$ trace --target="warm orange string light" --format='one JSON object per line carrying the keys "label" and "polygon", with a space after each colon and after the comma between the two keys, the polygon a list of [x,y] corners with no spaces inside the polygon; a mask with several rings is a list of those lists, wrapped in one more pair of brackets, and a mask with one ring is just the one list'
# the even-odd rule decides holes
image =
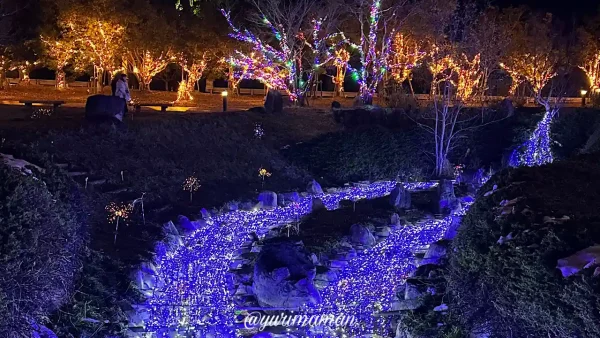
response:
{"label": "warm orange string light", "polygon": [[131,49],[127,54],[127,60],[131,65],[132,71],[139,81],[143,89],[149,89],[150,82],[154,76],[164,70],[174,59],[174,58],[170,49],[161,53],[157,56],[148,50]]}
{"label": "warm orange string light", "polygon": [[530,84],[535,96],[540,96],[543,88],[549,81],[552,78],[557,74],[555,70],[556,66],[550,55],[534,55],[527,53],[528,54],[511,56],[506,63],[500,63],[500,66],[508,72],[513,79],[513,85],[511,90],[515,90],[517,85],[522,82],[526,81]]}
{"label": "warm orange string light", "polygon": [[198,80],[200,80],[207,65],[206,53],[203,53],[201,58],[197,58],[189,59],[183,55],[179,57],[179,61],[178,62],[182,69],[187,75],[187,79],[181,81],[179,87],[178,92],[178,96],[176,102],[189,100],[193,100],[192,92],[194,91],[194,88]]}
{"label": "warm orange string light", "polygon": [[459,99],[463,101],[467,101],[473,97],[478,87],[483,75],[481,71],[480,62],[480,54],[475,55],[475,56],[471,62],[467,56],[463,54],[461,64],[456,66],[454,71],[457,75],[457,80],[452,82],[456,87],[456,94]]}
{"label": "warm orange string light", "polygon": [[336,75],[331,79],[340,93],[343,91],[343,87],[346,74],[347,70],[348,62],[350,58],[350,55],[348,51],[344,49],[335,50],[335,54],[333,60],[333,64],[336,68]]}
{"label": "warm orange string light", "polygon": [[583,70],[590,82],[591,88],[592,90],[600,88],[600,51],[597,51],[594,55],[590,57],[585,61],[583,66],[578,67]]}
{"label": "warm orange string light", "polygon": [[41,40],[47,48],[48,55],[56,61],[56,87],[59,89],[64,89],[66,85],[64,69],[72,58],[74,54],[78,53],[71,44],[64,41],[60,41],[47,38],[41,36]]}
{"label": "warm orange string light", "polygon": [[412,68],[416,67],[421,60],[426,56],[426,53],[420,52],[418,45],[414,40],[407,37],[403,34],[397,33],[394,37],[392,48],[393,52],[391,54],[390,71],[394,79],[399,82],[402,82],[408,78]]}

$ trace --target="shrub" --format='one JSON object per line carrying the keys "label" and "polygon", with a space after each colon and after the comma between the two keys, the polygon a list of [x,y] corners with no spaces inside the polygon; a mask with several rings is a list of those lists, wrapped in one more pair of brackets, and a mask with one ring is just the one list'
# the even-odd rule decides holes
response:
{"label": "shrub", "polygon": [[[565,279],[556,268],[557,260],[571,255],[600,241],[600,213],[595,206],[600,205],[599,155],[595,155],[552,164],[547,166],[504,171],[495,177],[483,188],[483,192],[490,190],[493,184],[500,188],[487,198],[481,194],[464,219],[449,256],[448,287],[452,297],[452,311],[459,314],[464,324],[470,328],[486,328],[498,336],[527,337],[600,337],[600,280],[592,277],[592,268]],[[520,198],[514,205],[514,213],[500,217],[499,205],[502,201]],[[547,222],[546,216],[559,218],[566,215],[570,218],[562,223]],[[496,243],[500,237],[511,233],[514,239],[502,245]]]}
{"label": "shrub", "polygon": [[551,130],[554,143],[552,149],[557,159],[564,159],[578,154],[585,145],[589,138],[597,127],[600,121],[597,110],[587,109],[578,109],[574,111],[569,111],[562,114],[554,121]]}
{"label": "shrub", "polygon": [[337,185],[351,181],[387,179],[394,179],[400,175],[399,179],[419,180],[424,177],[430,167],[430,163],[424,155],[422,144],[422,130],[417,128],[401,131],[393,131],[379,126],[375,126],[370,128],[326,134],[309,142],[297,145],[288,150],[285,154],[293,163],[300,167],[304,167],[317,178],[321,178],[326,184]]}
{"label": "shrub", "polygon": [[0,165],[0,314],[0,336],[5,337],[30,336],[31,325],[34,321],[39,323],[44,320],[49,313],[57,309],[69,298],[73,291],[72,284],[80,267],[80,250],[86,237],[83,216],[74,209],[78,204],[76,194],[70,189],[71,185],[60,177],[52,170],[43,175],[38,175],[41,180],[31,176],[26,176],[4,165]]}

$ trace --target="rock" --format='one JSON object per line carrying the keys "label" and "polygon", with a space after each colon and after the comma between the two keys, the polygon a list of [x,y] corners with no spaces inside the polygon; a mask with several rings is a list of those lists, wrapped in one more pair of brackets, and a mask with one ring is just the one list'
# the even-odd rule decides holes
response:
{"label": "rock", "polygon": [[279,91],[275,90],[269,90],[265,99],[264,106],[266,113],[282,113],[283,111],[283,100],[282,95]]}
{"label": "rock", "polygon": [[[181,230],[182,234],[187,235],[188,235],[200,228],[201,223],[197,222],[193,222],[189,220],[186,216],[180,215],[178,217],[178,223]],[[206,221],[201,221],[204,222]]]}
{"label": "rock", "polygon": [[505,237],[504,236],[500,236],[499,240],[496,243],[501,245],[512,240],[513,239],[512,232]]}
{"label": "rock", "polygon": [[269,191],[265,191],[261,193],[260,193],[258,197],[259,203],[259,207],[262,209],[273,209],[277,207],[278,206],[277,201],[277,194],[273,192]]}
{"label": "rock", "polygon": [[286,201],[283,195],[284,194],[277,194],[277,198],[278,206],[281,206],[282,207],[286,205]]}
{"label": "rock", "polygon": [[350,229],[350,238],[352,243],[370,247],[376,244],[376,239],[368,228],[361,224],[353,224]]}
{"label": "rock", "polygon": [[179,247],[183,245],[183,241],[177,229],[171,221],[163,225],[163,233],[164,237],[165,237],[163,241],[170,250],[174,250]]}
{"label": "rock", "polygon": [[598,277],[596,276],[600,275],[600,267],[596,267],[593,274],[593,277]]}
{"label": "rock", "polygon": [[418,290],[417,286],[413,284],[407,282],[405,285],[405,289],[404,298],[406,300],[412,299],[416,299],[420,297],[422,293]]}
{"label": "rock", "polygon": [[144,327],[147,322],[151,319],[151,313],[150,309],[145,306],[141,305],[132,305],[133,308],[134,309],[126,312],[128,319],[128,327]]}
{"label": "rock", "polygon": [[226,206],[227,210],[231,211],[235,211],[239,209],[240,207],[240,203],[236,201],[231,201],[226,204]]}
{"label": "rock", "polygon": [[447,246],[444,242],[438,242],[430,245],[421,262],[421,265],[432,264],[439,264],[441,259],[442,259],[446,256]]}
{"label": "rock", "polygon": [[437,212],[443,214],[449,214],[455,210],[460,206],[460,203],[456,197],[454,191],[454,187],[452,181],[448,180],[440,180],[437,190],[438,203],[437,204]]}
{"label": "rock", "polygon": [[390,235],[391,231],[390,227],[384,226],[381,230],[376,233],[377,236],[384,237],[388,237]]}
{"label": "rock", "polygon": [[316,275],[316,268],[312,261],[308,252],[299,243],[284,239],[276,239],[266,243],[258,256],[254,269],[253,289],[260,306],[297,308],[305,304],[316,304],[321,302],[321,297],[313,283]]}
{"label": "rock", "polygon": [[567,277],[577,273],[583,269],[588,268],[600,263],[600,245],[596,245],[577,252],[571,256],[558,260],[557,268],[562,272],[563,277]]}
{"label": "rock", "polygon": [[291,192],[287,193],[284,193],[283,195],[283,199],[284,197],[285,201],[296,203],[300,202],[301,199],[299,194],[297,193],[299,192]]}
{"label": "rock", "polygon": [[308,185],[307,188],[307,192],[310,194],[320,195],[323,194],[323,191],[320,185],[316,180],[312,180]]}
{"label": "rock", "polygon": [[10,167],[19,171],[24,175],[32,175],[33,173],[31,169],[35,169],[41,173],[43,173],[46,171],[44,169],[27,161],[20,159],[15,158],[11,155],[5,154],[0,153],[0,160],[5,164]]}
{"label": "rock", "polygon": [[151,296],[154,289],[159,283],[157,275],[156,268],[153,264],[148,262],[143,262],[140,266],[138,270],[133,273],[131,277],[139,291],[143,294],[147,296]]}
{"label": "rock", "polygon": [[203,208],[202,208],[200,212],[201,215],[204,220],[207,220],[211,218],[211,214],[207,209]]}
{"label": "rock", "polygon": [[403,300],[399,300],[392,302],[391,309],[391,311],[399,311],[414,310],[421,306],[424,302],[420,299],[414,298],[416,299]]}
{"label": "rock", "polygon": [[312,198],[311,203],[311,208],[312,212],[313,212],[321,210],[326,210],[326,208],[322,200],[318,198]]}
{"label": "rock", "polygon": [[445,304],[441,304],[441,305],[434,307],[433,311],[437,312],[441,312],[446,311],[448,310],[448,306]]}
{"label": "rock", "polygon": [[34,338],[57,338],[58,336],[52,331],[45,326],[37,323],[33,322],[31,326],[31,337]]}
{"label": "rock", "polygon": [[318,280],[325,281],[329,283],[330,283],[334,282],[338,280],[338,276],[336,272],[332,270],[327,270],[323,272],[316,275],[315,280]]}
{"label": "rock", "polygon": [[394,207],[398,209],[407,209],[411,207],[411,196],[409,191],[405,189],[401,183],[398,183],[395,187],[390,194],[390,204]]}
{"label": "rock", "polygon": [[85,115],[86,119],[99,121],[114,120],[123,121],[124,113],[125,115],[126,104],[125,100],[116,96],[96,95],[88,97],[85,107]]}
{"label": "rock", "polygon": [[390,222],[391,226],[396,227],[400,226],[401,225],[401,221],[399,215],[395,213],[391,216],[391,220]]}

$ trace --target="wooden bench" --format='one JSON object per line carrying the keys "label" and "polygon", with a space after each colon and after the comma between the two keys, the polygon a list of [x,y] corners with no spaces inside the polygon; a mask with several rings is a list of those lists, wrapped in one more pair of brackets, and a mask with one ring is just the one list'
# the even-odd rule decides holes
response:
{"label": "wooden bench", "polygon": [[141,111],[141,107],[144,107],[157,106],[161,107],[161,112],[166,112],[168,107],[172,107],[174,105],[170,103],[136,103],[134,104],[135,112],[138,113]]}
{"label": "wooden bench", "polygon": [[65,101],[55,101],[35,100],[22,100],[18,102],[23,104],[27,107],[31,107],[34,105],[32,104],[48,105],[53,107],[53,110],[55,110],[62,105],[65,104]]}

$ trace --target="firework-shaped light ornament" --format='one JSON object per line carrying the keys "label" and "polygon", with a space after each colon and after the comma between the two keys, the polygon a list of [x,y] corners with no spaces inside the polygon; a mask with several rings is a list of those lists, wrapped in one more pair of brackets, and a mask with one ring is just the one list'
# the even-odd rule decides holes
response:
{"label": "firework-shaped light ornament", "polygon": [[132,204],[125,204],[121,203],[111,202],[105,208],[108,213],[108,221],[111,223],[115,223],[116,225],[115,229],[114,244],[116,244],[116,240],[118,231],[119,223],[122,219],[124,221],[128,219],[129,215],[132,210]]}
{"label": "firework-shaped light ornament", "polygon": [[197,191],[201,186],[198,179],[194,176],[190,176],[184,181],[183,185],[183,189],[184,191],[188,191],[190,194],[190,202],[192,202],[193,198],[193,193]]}
{"label": "firework-shaped light ornament", "polygon": [[270,171],[269,173],[265,168],[260,168],[258,172],[259,172],[259,176],[261,177],[262,181],[262,185],[264,188],[264,182],[266,177],[270,177],[271,175]]}

